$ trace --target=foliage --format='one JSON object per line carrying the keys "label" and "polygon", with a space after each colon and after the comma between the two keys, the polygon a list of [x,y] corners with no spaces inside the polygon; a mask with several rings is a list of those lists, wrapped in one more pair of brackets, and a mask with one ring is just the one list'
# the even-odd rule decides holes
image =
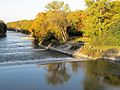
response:
{"label": "foliage", "polygon": [[88,38],[91,40],[89,41],[92,45],[101,46],[99,45],[105,46],[103,45],[112,46],[119,46],[120,44],[120,1],[100,0],[85,0],[87,7],[88,8],[84,11],[81,10],[71,11],[68,4],[63,3],[65,2],[59,1],[53,1],[47,5],[45,6],[47,10],[44,12],[39,13],[34,20],[23,20],[14,22],[10,22],[6,25],[8,25],[8,27],[22,29],[28,30],[32,32],[33,37],[39,39],[39,41],[49,40],[48,39],[48,37],[50,42],[53,41],[54,41],[53,38],[61,43],[65,43],[69,40],[74,36],[83,36],[84,38]]}
{"label": "foliage", "polygon": [[31,30],[33,37],[37,38],[35,37],[40,38],[44,38],[47,32],[47,23],[45,21],[46,17],[46,13],[39,13],[33,23],[31,27]]}
{"label": "foliage", "polygon": [[91,39],[86,37],[82,37],[84,38],[81,37],[79,38],[77,38],[73,41],[78,42],[90,43],[91,41]]}
{"label": "foliage", "polygon": [[51,11],[70,11],[69,6],[70,5],[66,4],[62,1],[61,2],[57,1],[54,1],[45,6],[45,8]]}
{"label": "foliage", "polygon": [[109,2],[108,0],[98,0],[98,1],[91,3],[93,4],[89,6],[86,11],[87,17],[85,21],[84,20],[85,25],[85,29],[84,27],[85,32],[85,36],[91,37],[92,39],[92,43],[95,45],[120,45],[120,39],[118,37],[120,36],[118,26],[117,28],[118,24],[117,26],[118,23],[117,23],[120,19],[120,9],[119,11],[120,6],[120,2],[118,1]]}
{"label": "foliage", "polygon": [[8,22],[7,25],[8,27],[17,29],[26,30],[30,30],[30,28],[32,24],[33,20],[19,20],[21,21],[12,22]]}
{"label": "foliage", "polygon": [[68,40],[67,29],[68,23],[66,19],[67,14],[69,10],[69,5],[64,3],[65,2],[63,2],[54,1],[50,3],[45,7],[48,9],[47,16],[47,21],[49,24],[48,29],[55,33],[55,37],[63,43],[64,43]]}
{"label": "foliage", "polygon": [[82,28],[84,27],[83,22],[83,21],[85,18],[86,17],[84,11],[80,10],[76,10],[78,11],[69,12],[67,16],[67,20],[69,23],[71,28],[70,28],[69,32],[71,32],[74,36],[74,34],[77,35],[78,34],[79,36],[80,31],[82,34]]}
{"label": "foliage", "polygon": [[54,1],[50,3],[45,7],[49,10],[43,13],[39,13],[37,16],[37,17],[33,23],[32,27],[32,31],[34,34],[34,36],[38,36],[37,37],[42,39],[42,40],[47,36],[48,32],[54,33],[54,35],[56,38],[57,39],[62,43],[65,43],[67,41],[68,37],[66,30],[68,25],[68,23],[66,19],[67,14],[69,9],[68,5],[62,2],[60,2]]}

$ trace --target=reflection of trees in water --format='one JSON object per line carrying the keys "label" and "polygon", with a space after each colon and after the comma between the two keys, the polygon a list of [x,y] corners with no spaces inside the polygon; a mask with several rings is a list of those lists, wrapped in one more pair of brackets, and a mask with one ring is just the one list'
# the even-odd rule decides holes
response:
{"label": "reflection of trees in water", "polygon": [[[78,72],[79,68],[80,66],[81,68],[82,64],[82,62],[72,62],[71,65],[73,73],[74,72]],[[84,67],[82,67],[82,68],[83,68]]]}
{"label": "reflection of trees in water", "polygon": [[[87,68],[85,69],[86,71],[85,75],[86,75],[83,82],[84,88],[84,90],[106,90],[106,88],[108,88],[107,90],[109,90],[109,86],[111,86],[110,90],[111,89],[112,90],[112,86],[113,88],[119,86],[120,86],[120,75],[119,70],[120,72],[120,66],[112,63],[109,63],[105,61],[89,61],[85,62],[73,62],[69,64],[61,63],[48,64],[47,67],[46,79],[49,84],[53,85],[57,86],[55,85],[60,85],[65,83],[65,82],[69,81],[72,76],[72,74],[79,72],[79,69],[83,68]],[[70,76],[71,71],[72,73]],[[69,71],[70,73],[67,72]]]}
{"label": "reflection of trees in water", "polygon": [[[105,87],[103,83],[106,83],[113,86],[120,86],[120,75],[119,70],[120,72],[120,66],[112,63],[109,63],[105,61],[92,61],[88,62],[85,62],[86,68],[87,68],[86,71],[86,78],[84,82],[84,86],[85,90],[104,90]],[[91,89],[88,88],[92,87],[91,88]]]}
{"label": "reflection of trees in water", "polygon": [[104,81],[112,85],[116,86],[120,86],[120,75],[110,74],[108,74],[104,76]]}
{"label": "reflection of trees in water", "polygon": [[100,80],[99,82],[96,78],[90,76],[86,76],[86,77],[83,84],[84,84],[83,88],[84,86],[84,90],[105,90],[101,83],[100,84]]}
{"label": "reflection of trees in water", "polygon": [[68,81],[69,80],[71,76],[69,74],[66,69],[65,63],[59,63],[55,64],[48,64],[48,71],[46,75],[46,80],[47,80],[49,84],[56,85],[63,84],[63,83]]}

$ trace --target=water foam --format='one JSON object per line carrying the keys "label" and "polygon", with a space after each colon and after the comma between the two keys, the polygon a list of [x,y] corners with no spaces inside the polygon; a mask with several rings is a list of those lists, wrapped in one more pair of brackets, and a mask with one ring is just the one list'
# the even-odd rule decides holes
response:
{"label": "water foam", "polygon": [[65,57],[63,58],[51,58],[41,59],[29,60],[23,61],[19,60],[15,61],[1,62],[0,61],[0,65],[16,65],[29,64],[45,64],[52,63],[57,62],[55,63],[60,62],[64,62],[73,61],[74,60],[75,62],[76,59],[69,57]]}

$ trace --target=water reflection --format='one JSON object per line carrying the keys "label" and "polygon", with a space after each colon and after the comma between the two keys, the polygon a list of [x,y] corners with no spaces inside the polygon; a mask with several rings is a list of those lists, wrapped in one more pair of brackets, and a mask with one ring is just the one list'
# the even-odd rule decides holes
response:
{"label": "water reflection", "polygon": [[86,62],[75,62],[67,63],[61,62],[63,63],[57,63],[41,65],[42,64],[36,66],[32,65],[27,65],[11,67],[1,67],[0,70],[0,90],[120,90],[120,75],[119,70],[120,72],[120,66],[115,64],[113,64],[103,61],[88,61]]}
{"label": "water reflection", "polygon": [[47,70],[46,79],[48,83],[49,84],[54,85],[57,86],[55,85],[59,85],[63,84],[69,80],[71,76],[70,75],[67,71],[66,68],[65,63],[58,63],[54,64],[48,64],[47,66]]}
{"label": "water reflection", "polygon": [[72,70],[75,74],[76,73],[80,70],[79,69],[82,65],[82,63],[78,62],[73,62],[71,64]]}
{"label": "water reflection", "polygon": [[[85,90],[113,90],[113,88],[117,88],[117,86],[120,90],[120,71],[119,73],[120,69],[120,65],[112,64],[114,63],[109,63],[105,61],[88,61],[90,62],[86,62],[84,63],[86,67],[86,77],[84,81],[84,86]],[[113,86],[110,88],[108,87]],[[119,89],[114,89],[117,90]]]}
{"label": "water reflection", "polygon": [[[83,88],[83,90],[113,90],[114,87],[116,89],[114,90],[119,90],[120,88],[120,75],[119,70],[120,72],[120,66],[115,64],[104,61],[100,61],[102,60],[98,61],[94,61],[80,62],[72,62],[68,64],[64,63],[57,63],[49,64],[45,67],[47,67],[47,73],[45,75],[45,79],[49,85],[55,86],[62,85],[60,86],[64,85],[70,81],[74,78],[75,74],[82,74],[86,76],[83,78],[79,77],[75,77],[79,79],[77,80],[82,80],[78,82],[82,82]],[[85,72],[81,71],[80,73],[80,71],[81,67]],[[72,80],[73,84],[76,84],[76,83],[77,82],[73,81]],[[74,86],[76,85],[72,85]]]}

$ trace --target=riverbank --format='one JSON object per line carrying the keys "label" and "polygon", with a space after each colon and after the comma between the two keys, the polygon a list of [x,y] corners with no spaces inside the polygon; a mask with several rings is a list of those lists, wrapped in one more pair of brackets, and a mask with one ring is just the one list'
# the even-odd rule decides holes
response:
{"label": "riverbank", "polygon": [[120,61],[120,51],[118,49],[114,48],[112,48],[104,50],[90,46],[85,46],[87,45],[83,46],[79,49],[74,52],[74,56],[77,57],[82,57],[80,56],[87,58],[96,60],[102,58],[102,59],[106,59],[116,61]]}
{"label": "riverbank", "polygon": [[7,28],[8,31],[12,31],[19,32],[23,34],[30,35],[32,33],[30,31],[22,29],[18,29],[12,28]]}
{"label": "riverbank", "polygon": [[[82,42],[74,42],[70,41],[65,44],[57,46],[53,46],[50,44],[47,46],[40,45],[40,47],[45,48],[43,49],[48,49],[54,51],[55,51],[68,55],[68,56],[80,59],[80,61],[92,60],[96,60],[101,58],[102,59],[106,59],[114,61],[118,61],[119,63],[120,59],[120,51],[116,46],[115,48],[111,47],[110,48],[108,47],[102,48],[104,47],[100,48],[102,47],[97,48],[99,47],[94,47],[89,45]],[[27,38],[29,37],[25,38],[27,37],[23,38],[24,39],[30,39],[34,40],[34,38]]]}
{"label": "riverbank", "polygon": [[81,44],[78,49],[72,49],[73,46],[67,43],[68,44],[57,46],[58,47],[50,46],[44,46],[44,48],[55,51],[65,54],[71,56],[75,58],[81,59],[81,57],[83,62],[85,58],[85,62],[87,60],[94,60],[103,59],[110,60],[118,62],[120,62],[120,51],[119,50],[114,48],[112,49],[113,48],[105,50],[100,49],[90,46],[83,45]]}

